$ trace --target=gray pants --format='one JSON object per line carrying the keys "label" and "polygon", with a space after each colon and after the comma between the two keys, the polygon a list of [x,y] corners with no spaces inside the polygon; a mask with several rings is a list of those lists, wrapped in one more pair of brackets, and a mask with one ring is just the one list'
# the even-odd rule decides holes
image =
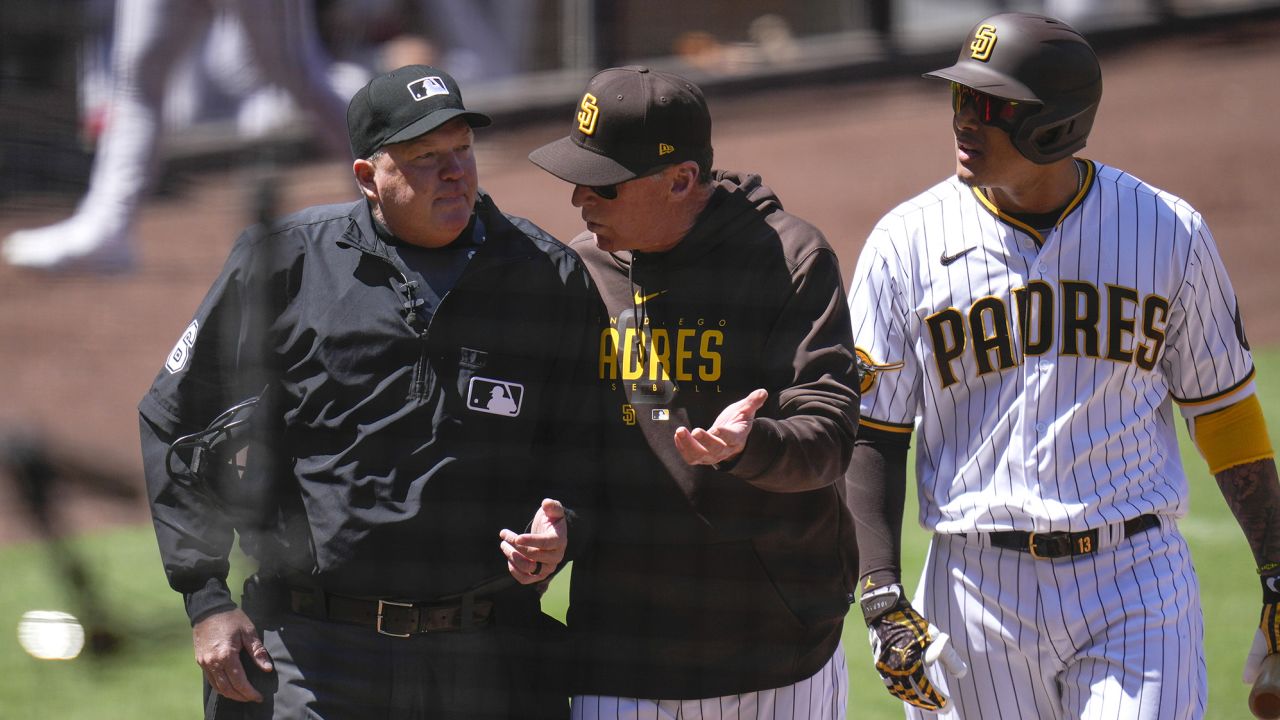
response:
{"label": "gray pants", "polygon": [[251,720],[321,718],[325,720],[449,718],[568,718],[568,699],[556,689],[555,677],[539,674],[556,663],[548,662],[545,654],[550,643],[536,631],[495,626],[464,632],[442,632],[398,638],[379,635],[371,628],[311,619],[289,614],[270,625],[258,625],[275,670],[264,674],[244,658],[251,680],[267,700],[261,704],[233,702],[211,693],[206,686],[206,718]]}

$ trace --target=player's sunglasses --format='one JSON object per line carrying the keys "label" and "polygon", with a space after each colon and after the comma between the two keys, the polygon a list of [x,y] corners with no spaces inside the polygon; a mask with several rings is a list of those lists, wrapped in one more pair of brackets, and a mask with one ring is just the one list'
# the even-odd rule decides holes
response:
{"label": "player's sunglasses", "polygon": [[1029,105],[987,94],[955,82],[951,83],[953,113],[958,113],[967,105],[972,105],[979,120],[983,123],[1011,131],[1021,115]]}
{"label": "player's sunglasses", "polygon": [[658,174],[670,166],[668,165],[661,165],[645,172],[633,178],[614,184],[602,186],[587,186],[591,191],[603,199],[608,200],[613,200],[617,199],[619,192],[618,188],[621,184],[645,177]]}

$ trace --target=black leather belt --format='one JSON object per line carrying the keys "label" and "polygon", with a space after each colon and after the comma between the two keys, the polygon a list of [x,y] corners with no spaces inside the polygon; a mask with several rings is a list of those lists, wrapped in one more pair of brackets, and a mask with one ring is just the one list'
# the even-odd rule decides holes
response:
{"label": "black leather belt", "polygon": [[473,599],[456,601],[452,604],[437,602],[410,602],[395,600],[360,598],[333,594],[317,590],[290,588],[290,608],[294,613],[313,618],[373,627],[380,634],[401,638],[424,633],[456,631],[488,625],[494,604],[489,600]]}
{"label": "black leather belt", "polygon": [[[1056,532],[1040,533],[1021,531],[1001,531],[986,533],[992,547],[1027,552],[1039,559],[1048,559],[1091,554],[1098,550],[1098,528],[1077,532]],[[1123,525],[1125,539],[1160,525],[1158,516],[1151,514],[1145,514],[1125,521]]]}

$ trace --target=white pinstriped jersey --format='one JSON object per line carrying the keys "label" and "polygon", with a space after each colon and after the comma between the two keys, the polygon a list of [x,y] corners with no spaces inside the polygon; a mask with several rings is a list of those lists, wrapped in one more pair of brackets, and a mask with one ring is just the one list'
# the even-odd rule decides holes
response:
{"label": "white pinstriped jersey", "polygon": [[1187,203],[1115,168],[1087,161],[1085,183],[1057,225],[1046,236],[1001,213],[981,193],[952,177],[891,211],[874,228],[859,259],[849,294],[854,336],[861,361],[876,368],[863,380],[862,424],[901,433],[915,430],[921,524],[942,533],[1001,530],[1078,531],[1150,513],[1185,515],[1187,483],[1178,455],[1172,400],[1188,417],[1236,402],[1253,392],[1253,363],[1239,318],[1237,302],[1211,234],[1200,215]]}

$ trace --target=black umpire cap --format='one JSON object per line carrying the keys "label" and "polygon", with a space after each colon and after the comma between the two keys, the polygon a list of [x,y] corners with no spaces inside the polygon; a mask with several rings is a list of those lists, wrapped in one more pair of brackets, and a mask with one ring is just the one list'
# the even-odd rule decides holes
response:
{"label": "black umpire cap", "polygon": [[409,65],[375,77],[352,97],[347,110],[347,122],[352,153],[355,158],[367,158],[383,146],[411,140],[435,129],[452,119],[463,116],[472,127],[490,126],[491,120],[487,115],[465,109],[461,92],[455,80],[445,72],[427,65]]}

